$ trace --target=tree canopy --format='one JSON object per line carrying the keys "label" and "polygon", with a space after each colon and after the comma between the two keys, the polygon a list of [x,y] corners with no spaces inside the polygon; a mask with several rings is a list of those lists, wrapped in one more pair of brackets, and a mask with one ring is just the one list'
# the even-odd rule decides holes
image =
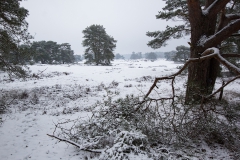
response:
{"label": "tree canopy", "polygon": [[0,3],[0,69],[7,71],[10,76],[12,75],[23,76],[25,75],[25,72],[23,68],[15,65],[8,60],[14,53],[12,52],[19,52],[23,53],[24,49],[20,49],[21,44],[25,44],[29,43],[29,40],[31,37],[27,31],[28,27],[28,24],[25,19],[28,15],[28,11],[24,8],[20,6],[20,1],[22,0],[1,0]]}
{"label": "tree canopy", "polygon": [[98,64],[106,65],[110,65],[111,61],[114,59],[114,55],[113,52],[116,47],[116,43],[117,41],[112,37],[107,34],[104,27],[100,25],[92,25],[83,30],[84,38],[82,45],[85,47],[87,47],[84,54],[86,61],[86,63],[100,65]]}
{"label": "tree canopy", "polygon": [[33,42],[31,46],[32,56],[34,61],[36,62],[40,62],[43,64],[61,63],[63,64],[68,63],[72,63],[75,61],[74,58],[74,53],[72,49],[71,51],[71,45],[67,43],[59,44],[56,43],[58,42],[48,41],[40,41],[38,42]]}
{"label": "tree canopy", "polygon": [[[225,40],[232,36],[239,30],[240,18],[239,9],[240,11],[240,2],[237,0],[231,1],[233,0],[198,0],[195,2],[190,1],[192,0],[182,1],[166,0],[166,5],[156,16],[157,19],[171,20],[176,21],[183,21],[184,24],[177,25],[173,27],[167,26],[165,30],[161,31],[147,32],[147,36],[153,37],[153,40],[149,41],[148,45],[153,48],[159,48],[166,45],[166,42],[172,38],[180,38],[186,35],[191,35],[197,30],[203,29],[212,31],[207,35],[203,35],[199,33],[198,38],[194,44],[190,43],[191,46],[198,45],[199,47],[204,46],[204,48],[208,48],[214,44],[221,44]],[[199,24],[209,17],[215,19],[206,24],[205,23]],[[193,23],[199,23],[195,25],[195,30],[193,30]],[[236,34],[235,36],[239,37],[239,34]],[[195,36],[193,35],[191,38]]]}

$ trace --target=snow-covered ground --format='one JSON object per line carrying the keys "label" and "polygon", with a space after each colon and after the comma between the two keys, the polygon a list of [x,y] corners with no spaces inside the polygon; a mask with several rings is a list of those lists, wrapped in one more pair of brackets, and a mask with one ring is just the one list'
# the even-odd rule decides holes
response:
{"label": "snow-covered ground", "polygon": [[[177,71],[178,64],[161,59],[153,62],[141,60],[137,61],[128,61],[120,60],[114,61],[112,66],[87,66],[82,63],[71,65],[35,65],[29,66],[30,68],[32,77],[25,80],[19,80],[9,81],[5,73],[0,72],[0,79],[1,101],[2,105],[7,106],[7,112],[0,115],[3,122],[0,127],[0,160],[41,160],[45,159],[58,160],[71,160],[88,159],[95,156],[83,151],[80,151],[73,146],[63,142],[57,143],[57,140],[46,135],[52,133],[55,127],[54,124],[63,119],[75,119],[79,117],[88,117],[90,113],[88,111],[89,107],[105,97],[107,93],[101,86],[110,86],[114,84],[116,86],[111,89],[119,93],[119,96],[123,97],[127,94],[142,95],[147,92],[151,85],[154,77],[158,77],[171,74]],[[230,154],[225,148],[213,150],[206,146],[199,148],[205,153],[193,155],[193,159],[230,159]],[[158,95],[168,95],[171,88],[167,83],[163,82],[159,87]],[[226,92],[239,92],[239,81],[236,81],[225,89]],[[176,88],[181,89],[186,80],[186,76],[181,76],[177,79]],[[134,156],[133,154],[132,159],[150,159],[146,157]],[[216,86],[221,86],[220,80]]]}

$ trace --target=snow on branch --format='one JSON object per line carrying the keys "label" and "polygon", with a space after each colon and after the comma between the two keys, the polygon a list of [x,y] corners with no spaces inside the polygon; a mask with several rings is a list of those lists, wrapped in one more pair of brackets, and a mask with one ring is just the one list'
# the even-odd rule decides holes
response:
{"label": "snow on branch", "polygon": [[207,7],[207,8],[202,11],[202,14],[204,15],[208,15],[212,16],[210,15],[216,15],[221,9],[222,11],[222,8],[230,1],[228,0],[215,0],[215,1],[211,3],[212,4]]}
{"label": "snow on branch", "polygon": [[98,153],[102,153],[100,151],[92,150],[84,148],[83,148],[78,144],[70,140],[65,139],[58,137],[54,135],[47,134],[47,135],[60,141],[62,141],[70,144],[78,148],[83,151],[91,152]]}
{"label": "snow on branch", "polygon": [[219,44],[228,37],[232,35],[234,33],[238,31],[240,27],[239,28],[240,24],[240,19],[235,19],[237,20],[232,21],[227,25],[220,30],[216,33],[213,35],[209,37],[205,37],[204,42],[202,38],[201,38],[199,42],[199,46],[204,46],[202,47],[210,48],[210,46],[215,46],[213,45]]}

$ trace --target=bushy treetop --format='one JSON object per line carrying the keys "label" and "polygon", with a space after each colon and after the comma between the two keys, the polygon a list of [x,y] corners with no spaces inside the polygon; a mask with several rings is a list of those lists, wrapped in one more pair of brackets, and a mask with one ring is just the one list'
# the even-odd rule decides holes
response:
{"label": "bushy treetop", "polygon": [[111,36],[106,33],[105,28],[101,25],[91,25],[81,32],[84,34],[84,39],[82,43],[83,47],[87,47],[85,51],[85,59],[87,60],[86,63],[95,63],[96,65],[101,64],[105,65],[109,65],[110,63],[114,58],[113,50],[116,48],[116,43],[117,41]]}

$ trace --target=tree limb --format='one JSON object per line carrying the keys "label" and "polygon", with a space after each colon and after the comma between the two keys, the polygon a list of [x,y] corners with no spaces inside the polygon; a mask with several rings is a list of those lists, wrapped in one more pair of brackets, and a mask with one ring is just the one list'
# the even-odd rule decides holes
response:
{"label": "tree limb", "polygon": [[74,146],[75,146],[81,150],[84,151],[96,153],[102,153],[99,151],[87,149],[82,148],[80,145],[72,141],[60,138],[53,135],[47,134],[47,135],[51,137],[60,140],[58,141],[62,141],[73,145]]}
{"label": "tree limb", "polygon": [[225,87],[232,82],[237,79],[240,78],[240,74],[239,76],[237,76],[230,80],[228,82],[223,85],[221,86],[223,87],[221,87],[213,93],[203,98],[205,99],[209,99],[213,97],[214,95],[223,90],[224,86]]}
{"label": "tree limb", "polygon": [[216,33],[208,38],[204,43],[203,46],[206,48],[210,48],[212,46],[216,46],[216,44],[219,44],[228,37],[232,35],[233,33],[237,32],[240,28],[240,19],[236,19],[238,20],[235,20],[231,22]]}
{"label": "tree limb", "polygon": [[205,9],[205,12],[206,10],[209,16],[214,16],[219,13],[222,9],[223,8],[227,5],[226,4],[231,0],[215,0],[214,2]]}

